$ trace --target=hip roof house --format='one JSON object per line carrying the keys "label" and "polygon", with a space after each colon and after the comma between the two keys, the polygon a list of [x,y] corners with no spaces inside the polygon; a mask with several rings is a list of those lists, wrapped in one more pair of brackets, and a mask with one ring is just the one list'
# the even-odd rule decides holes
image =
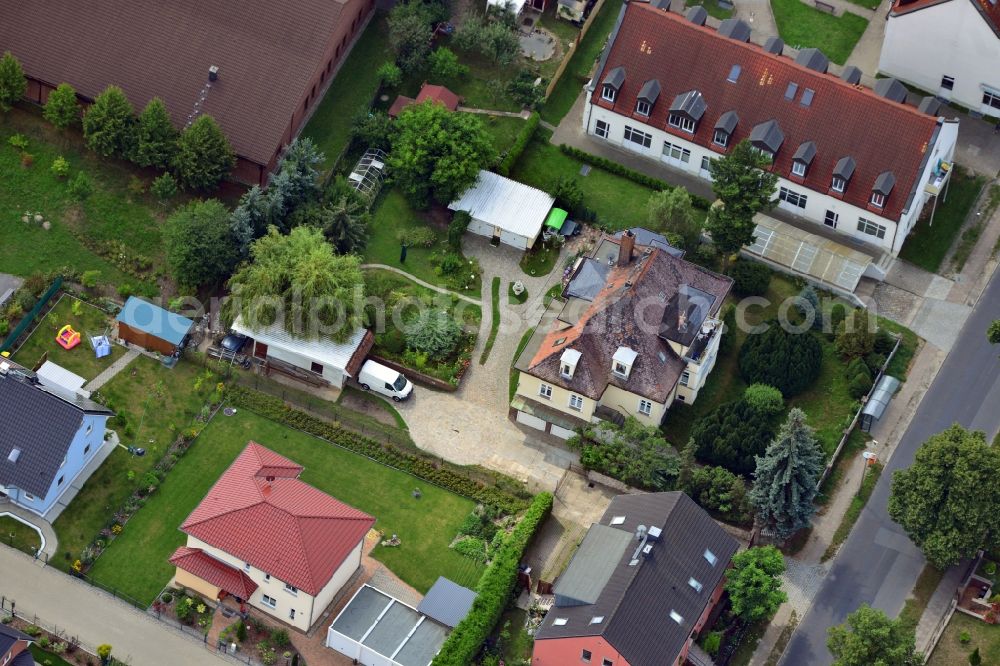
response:
{"label": "hip roof house", "polygon": [[[784,54],[784,45],[771,41],[766,48],[749,42],[750,28],[736,19],[725,20],[718,31],[650,4],[631,1],[624,6],[588,88],[583,120],[586,134],[710,182],[712,162],[745,139],[773,160],[768,169],[779,176],[777,205],[792,222],[832,237],[848,237],[852,246],[863,244],[875,258],[897,255],[927,202],[939,193],[954,154],[958,124],[906,104],[907,90],[896,80],[881,80],[873,90],[860,86],[860,72],[848,66],[839,77],[828,72],[828,59],[816,49],[803,49],[794,59]],[[791,267],[809,275],[809,265]]]}
{"label": "hip roof house", "polygon": [[91,101],[109,84],[120,86],[138,111],[155,96],[164,100],[175,126],[182,129],[196,114],[209,114],[217,120],[239,158],[233,177],[245,182],[264,185],[267,174],[275,168],[281,149],[295,138],[348,52],[353,39],[374,9],[374,0],[308,0],[225,2],[218,0],[178,0],[170,2],[128,2],[124,0],[96,0],[84,3],[43,1],[5,4],[0,29],[0,50],[9,50],[20,60],[29,79],[28,99],[41,104],[60,82],[71,83],[85,102]]}
{"label": "hip roof house", "polygon": [[177,567],[176,582],[214,599],[231,596],[306,632],[360,566],[363,542],[375,519],[297,479],[304,467],[254,442],[250,442],[179,528],[188,535],[187,544],[177,549],[169,561]]}

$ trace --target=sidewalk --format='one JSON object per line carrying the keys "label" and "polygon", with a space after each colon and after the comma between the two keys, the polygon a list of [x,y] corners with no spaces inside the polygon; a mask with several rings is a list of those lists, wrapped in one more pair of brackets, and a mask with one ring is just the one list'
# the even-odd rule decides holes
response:
{"label": "sidewalk", "polygon": [[955,598],[957,590],[967,566],[966,562],[950,568],[944,575],[923,612],[916,628],[916,650],[926,656],[936,643],[938,638],[938,632],[951,608],[951,602]]}
{"label": "sidewalk", "polygon": [[112,379],[136,358],[141,354],[141,350],[131,346],[126,352],[125,355],[118,359],[96,377],[85,385],[82,389],[90,393],[95,392]]}
{"label": "sidewalk", "polygon": [[37,615],[39,622],[58,626],[69,635],[76,636],[91,649],[105,643],[113,645],[114,655],[123,662],[143,666],[180,664],[191,665],[217,665],[228,662],[212,651],[142,612],[78,580],[36,562],[31,557],[9,548],[0,548],[0,595],[16,602],[18,615],[30,617]]}

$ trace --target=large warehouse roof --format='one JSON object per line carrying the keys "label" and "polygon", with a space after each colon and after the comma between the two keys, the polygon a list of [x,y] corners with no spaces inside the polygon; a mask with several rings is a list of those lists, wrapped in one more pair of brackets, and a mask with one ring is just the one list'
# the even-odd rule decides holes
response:
{"label": "large warehouse roof", "polygon": [[183,126],[206,85],[210,66],[219,67],[219,74],[200,109],[218,120],[237,154],[264,165],[271,161],[308,86],[325,63],[325,48],[341,16],[343,4],[334,0],[307,0],[224,2],[217,0],[173,0],[169,2],[130,2],[123,0],[92,0],[88,2],[5,2],[0,13],[0,51],[9,50],[22,62],[26,75],[55,85],[63,81],[72,84],[81,95],[92,99],[111,83],[121,87],[138,111],[154,96],[163,98],[176,126]]}

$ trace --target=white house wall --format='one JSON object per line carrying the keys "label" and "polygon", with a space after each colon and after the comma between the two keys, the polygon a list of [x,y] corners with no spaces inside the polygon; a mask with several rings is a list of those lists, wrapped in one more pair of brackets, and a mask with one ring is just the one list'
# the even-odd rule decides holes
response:
{"label": "white house wall", "polygon": [[[888,18],[878,70],[929,92],[952,100],[975,111],[981,111],[993,116],[1000,116],[1000,110],[983,107],[982,102],[984,85],[1000,92],[1000,40],[970,0],[951,0],[951,1]],[[940,85],[944,76],[954,77],[953,90],[942,89]]]}
{"label": "white house wall", "polygon": [[[505,244],[520,249],[526,249],[531,246],[527,238],[506,230],[501,230],[500,237],[500,241]],[[494,226],[489,224],[485,221],[473,218],[467,228],[469,232],[489,238],[493,238],[495,230]]]}
{"label": "white house wall", "polygon": [[[587,132],[597,140],[602,140],[593,133],[598,120],[606,122],[609,127],[609,134],[606,140],[627,150],[670,165],[695,176],[706,178],[701,169],[702,158],[717,159],[720,154],[685,139],[631,118],[625,118],[612,111],[588,102],[589,111],[583,115],[587,123]],[[779,174],[778,188],[785,187],[792,191],[806,196],[806,205],[804,209],[780,202],[778,207],[823,227],[828,209],[839,216],[836,231],[878,248],[887,253],[897,255],[906,232],[897,235],[897,222],[823,193],[811,189],[802,184],[790,181]],[[686,163],[666,162],[660,158],[664,141],[690,150],[690,160]],[[624,129],[626,124],[653,136],[650,149],[644,149],[637,144],[624,141]],[[885,227],[885,236],[881,239],[857,230],[859,217]],[[941,135],[936,146],[941,153],[943,147],[950,158],[954,148],[954,137],[947,146],[943,146]],[[919,212],[919,205],[912,205],[907,216],[902,219],[911,223]],[[909,193],[899,189],[893,191],[892,197],[908,197]],[[920,179],[920,195],[926,179]],[[847,187],[859,187],[863,184],[853,183]],[[916,199],[914,204],[921,204],[922,199]],[[790,146],[783,146],[782,150],[789,150]],[[928,169],[933,167],[929,160]]]}
{"label": "white house wall", "polygon": [[[297,367],[312,372],[312,367],[313,359],[273,346],[269,346],[267,352],[267,356],[290,364]],[[320,363],[323,367],[322,378],[338,388],[342,388],[344,383],[344,374],[342,369]]]}

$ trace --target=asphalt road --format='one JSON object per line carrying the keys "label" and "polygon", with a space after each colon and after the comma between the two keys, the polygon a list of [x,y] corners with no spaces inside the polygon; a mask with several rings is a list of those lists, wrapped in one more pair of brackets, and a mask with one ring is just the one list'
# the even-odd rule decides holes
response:
{"label": "asphalt road", "polygon": [[888,517],[887,508],[892,472],[910,466],[917,450],[925,440],[956,422],[966,427],[985,431],[991,439],[1000,427],[1000,350],[987,342],[985,332],[990,322],[1000,316],[1000,280],[994,275],[973,311],[885,468],[870,499],[820,589],[811,608],[795,631],[781,662],[783,666],[821,666],[833,662],[826,645],[828,628],[843,622],[848,614],[864,603],[883,610],[892,617],[898,615],[924,566],[924,558],[898,525]]}

